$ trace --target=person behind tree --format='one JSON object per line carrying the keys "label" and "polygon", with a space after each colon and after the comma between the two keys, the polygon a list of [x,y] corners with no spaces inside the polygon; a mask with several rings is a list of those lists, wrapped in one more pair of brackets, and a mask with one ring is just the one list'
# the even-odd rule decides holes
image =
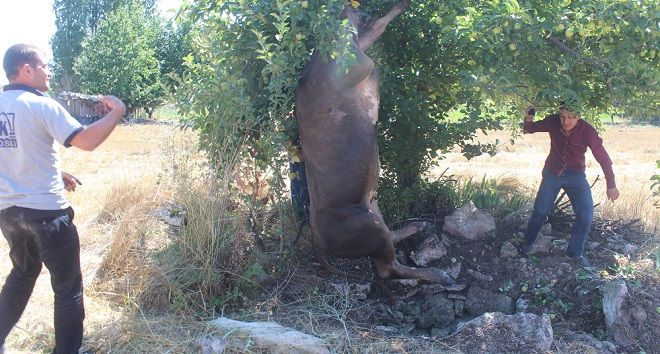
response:
{"label": "person behind tree", "polygon": [[579,113],[570,106],[562,102],[558,113],[550,115],[540,121],[533,121],[534,107],[528,107],[523,127],[524,133],[548,132],[550,139],[550,150],[542,172],[542,181],[536,196],[533,212],[529,220],[521,250],[524,255],[531,254],[533,243],[542,225],[554,207],[560,189],[564,189],[570,200],[575,216],[571,239],[566,251],[567,256],[583,267],[591,266],[584,254],[585,245],[592,223],[594,210],[591,189],[585,177],[585,154],[588,147],[604,172],[607,187],[606,196],[613,201],[619,197],[619,192],[616,186],[611,160],[603,145],[603,141],[593,126],[581,119]]}
{"label": "person behind tree", "polygon": [[54,296],[55,354],[77,354],[82,342],[84,312],[79,239],[76,227],[73,223],[74,212],[64,192],[73,191],[80,182],[74,177],[61,171],[60,164],[59,145],[72,146],[91,152],[107,138],[124,115],[126,108],[121,100],[113,96],[101,96],[101,108],[107,113],[102,119],[87,127],[81,126],[59,103],[41,93],[49,90],[50,74],[43,51],[33,45],[17,44],[7,49],[2,63],[9,82],[0,95],[0,229],[9,246],[12,268],[0,292],[0,354],[6,352],[5,341],[10,331],[22,315],[43,265],[49,269]]}

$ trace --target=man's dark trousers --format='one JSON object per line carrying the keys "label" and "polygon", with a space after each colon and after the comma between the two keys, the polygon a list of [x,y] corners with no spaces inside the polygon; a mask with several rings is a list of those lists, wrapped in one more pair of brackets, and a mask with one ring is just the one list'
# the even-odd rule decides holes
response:
{"label": "man's dark trousers", "polygon": [[578,257],[583,256],[585,246],[592,223],[594,210],[591,190],[584,172],[578,172],[567,169],[559,176],[545,167],[543,170],[543,178],[535,199],[534,210],[529,220],[525,234],[525,244],[532,244],[546,219],[555,206],[555,200],[559,193],[560,189],[564,189],[570,200],[575,216],[575,222],[572,231],[572,236],[566,251],[570,257]]}
{"label": "man's dark trousers", "polygon": [[4,342],[9,332],[18,321],[26,306],[36,281],[44,263],[51,275],[51,283],[55,296],[54,312],[56,353],[61,354],[77,353],[82,341],[84,312],[82,280],[79,257],[79,237],[73,221],[74,215],[72,208],[60,210],[39,210],[16,207],[11,207],[0,211],[0,228],[10,247],[10,256],[13,266],[0,293],[0,346]]}

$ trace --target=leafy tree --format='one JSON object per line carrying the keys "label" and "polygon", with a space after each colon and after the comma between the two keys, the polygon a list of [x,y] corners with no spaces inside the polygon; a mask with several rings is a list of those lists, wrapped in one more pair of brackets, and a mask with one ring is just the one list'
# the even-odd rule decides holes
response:
{"label": "leafy tree", "polygon": [[[658,62],[649,55],[639,56],[657,45],[658,1],[548,1],[544,2],[507,0],[499,1],[480,1],[466,0],[450,2],[416,1],[400,20],[393,22],[373,54],[382,65],[381,158],[385,174],[384,181],[395,193],[393,200],[414,205],[421,197],[401,198],[405,190],[423,182],[421,178],[437,155],[459,145],[467,157],[496,152],[496,143],[482,144],[473,141],[473,133],[479,129],[499,128],[507,119],[516,125],[520,122],[524,107],[532,104],[540,108],[541,114],[553,112],[561,100],[565,100],[588,119],[592,119],[599,113],[622,111],[657,111],[657,94]],[[375,3],[365,11],[383,11]]]}
{"label": "leafy tree", "polygon": [[192,43],[191,36],[192,24],[188,21],[182,21],[176,24],[172,19],[163,24],[163,27],[159,34],[156,49],[156,53],[160,67],[161,77],[163,81],[168,87],[176,84],[176,78],[182,76],[185,69],[184,60],[192,51]]}
{"label": "leafy tree", "polygon": [[121,6],[127,6],[131,4],[142,4],[148,13],[153,13],[156,8],[156,0],[54,0],[53,9],[56,19],[56,31],[51,41],[53,53],[53,69],[55,78],[54,82],[58,88],[66,90],[77,90],[77,83],[73,67],[76,59],[81,53],[83,49],[82,44],[83,40],[96,32],[100,20],[105,17],[108,13]]}
{"label": "leafy tree", "polygon": [[442,28],[443,38],[457,41],[468,58],[472,60],[470,67],[463,74],[463,83],[481,89],[482,97],[493,99],[500,106],[533,103],[544,108],[554,109],[561,98],[588,117],[594,114],[624,109],[636,113],[657,111],[658,60],[655,53],[658,49],[658,23],[660,11],[660,1],[592,0],[585,1],[557,0],[543,2],[506,0],[502,1],[459,1],[440,7],[438,17],[449,24]]}
{"label": "leafy tree", "polygon": [[[659,1],[615,0],[555,0],[543,1],[489,0],[459,0],[451,2],[413,1],[408,11],[391,23],[385,34],[369,51],[381,73],[380,150],[385,185],[389,187],[391,199],[409,203],[417,198],[409,190],[426,191],[423,175],[441,154],[457,145],[469,156],[496,152],[497,143],[484,144],[474,141],[475,131],[496,128],[507,122],[520,122],[524,106],[534,104],[541,114],[552,112],[562,99],[589,119],[602,112],[657,112]],[[183,14],[195,22],[200,34],[194,41],[194,57],[188,61],[189,71],[179,92],[180,107],[188,116],[189,125],[201,131],[203,147],[216,159],[223,159],[221,152],[230,142],[262,161],[262,166],[282,166],[281,156],[295,129],[295,121],[289,118],[298,77],[311,49],[316,48],[329,57],[350,66],[352,54],[345,45],[353,30],[338,16],[344,5],[353,4],[372,15],[383,14],[396,1],[379,1],[311,0],[303,1],[281,0],[197,0]],[[395,218],[407,217],[405,212],[383,212]],[[395,196],[406,194],[409,198],[403,201]]]}
{"label": "leafy tree", "polygon": [[65,90],[72,90],[75,85],[75,80],[73,76],[73,66],[75,59],[80,53],[82,49],[82,42],[86,35],[86,24],[85,13],[79,10],[85,7],[86,0],[55,0],[53,6],[56,19],[56,32],[51,40],[51,44],[53,52],[53,70],[55,78],[54,82],[56,86]]}
{"label": "leafy tree", "polygon": [[122,98],[129,108],[129,114],[136,109],[145,108],[151,116],[152,111],[161,101],[163,95],[158,64],[155,51],[155,47],[158,31],[158,24],[155,19],[147,16],[142,5],[129,5],[117,8],[100,22],[96,33],[84,41],[82,54],[76,60],[74,69],[80,80],[80,87],[86,92],[94,94],[112,94]]}

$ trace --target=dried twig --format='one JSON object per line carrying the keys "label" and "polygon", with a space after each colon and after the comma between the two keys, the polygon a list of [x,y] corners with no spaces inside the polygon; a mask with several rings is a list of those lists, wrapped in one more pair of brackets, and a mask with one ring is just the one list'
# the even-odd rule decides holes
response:
{"label": "dried twig", "polygon": [[[570,198],[568,201],[562,202],[561,203],[562,199],[566,196],[566,191],[564,190],[560,196],[557,199],[555,203],[555,208],[559,208],[558,209],[563,211],[569,204],[570,206]],[[590,186],[590,189],[593,189],[594,185],[599,181],[600,177],[600,175],[598,175],[594,181]],[[598,206],[601,203],[597,203],[599,204],[594,205],[594,208]]]}

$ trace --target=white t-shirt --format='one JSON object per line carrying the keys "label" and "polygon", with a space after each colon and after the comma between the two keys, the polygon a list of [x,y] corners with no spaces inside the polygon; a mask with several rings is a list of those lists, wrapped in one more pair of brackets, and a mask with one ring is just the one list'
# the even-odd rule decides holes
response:
{"label": "white t-shirt", "polygon": [[65,194],[64,184],[61,178],[61,167],[59,149],[60,145],[68,147],[71,139],[83,128],[60,104],[50,98],[41,96],[39,92],[21,85],[8,85],[0,96],[0,210],[14,206],[43,210],[53,210],[64,209],[70,206]]}

